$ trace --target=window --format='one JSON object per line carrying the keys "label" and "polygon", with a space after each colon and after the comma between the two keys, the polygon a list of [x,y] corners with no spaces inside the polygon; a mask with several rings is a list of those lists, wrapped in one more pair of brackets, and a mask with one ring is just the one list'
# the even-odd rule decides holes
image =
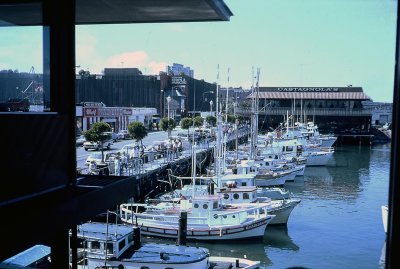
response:
{"label": "window", "polygon": [[243,199],[246,200],[250,199],[249,194],[247,193],[243,193]]}
{"label": "window", "polygon": [[124,248],[126,244],[125,239],[121,240],[118,244],[118,251],[120,251]]}
{"label": "window", "polygon": [[[0,35],[0,51],[4,51],[0,56],[0,112],[38,112],[49,111],[50,107],[49,98],[49,83],[48,78],[49,60],[47,56],[48,51],[44,51],[47,45],[48,40],[46,27],[40,26],[23,26],[10,24],[0,18],[0,26],[1,30]],[[0,13],[6,13],[10,10],[17,12],[22,12],[27,9],[37,14],[37,21],[42,21],[42,3],[30,3],[20,4],[0,6]],[[21,16],[19,19],[24,20]]]}
{"label": "window", "polygon": [[101,243],[97,241],[90,241],[90,247],[93,251],[97,251],[101,249]]}
{"label": "window", "polygon": [[236,200],[240,198],[238,197],[240,197],[238,193],[235,193],[233,196],[233,198]]}
{"label": "window", "polygon": [[203,209],[208,209],[208,204],[203,204]]}

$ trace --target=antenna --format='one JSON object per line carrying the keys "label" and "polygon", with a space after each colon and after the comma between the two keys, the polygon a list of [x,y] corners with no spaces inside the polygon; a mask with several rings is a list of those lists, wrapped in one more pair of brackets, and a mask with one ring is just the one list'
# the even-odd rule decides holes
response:
{"label": "antenna", "polygon": [[227,80],[228,84],[227,82],[226,94],[226,98],[225,113],[226,113],[225,118],[225,122],[227,122],[228,112],[228,105],[229,91],[228,93],[229,87],[229,73],[230,69],[228,66],[228,75]]}

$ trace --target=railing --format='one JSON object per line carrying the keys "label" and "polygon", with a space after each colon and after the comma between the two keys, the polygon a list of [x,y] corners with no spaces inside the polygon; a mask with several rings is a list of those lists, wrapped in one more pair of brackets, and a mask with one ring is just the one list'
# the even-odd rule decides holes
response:
{"label": "railing", "polygon": [[[369,109],[363,108],[319,108],[303,109],[303,114],[309,115],[324,116],[371,116],[373,112]],[[267,108],[266,110],[257,112],[260,115],[286,115],[288,111],[291,114],[292,108],[290,107],[281,107],[277,108]],[[237,108],[236,113],[239,114],[251,114],[251,108]],[[300,113],[300,109],[298,109],[298,113]]]}

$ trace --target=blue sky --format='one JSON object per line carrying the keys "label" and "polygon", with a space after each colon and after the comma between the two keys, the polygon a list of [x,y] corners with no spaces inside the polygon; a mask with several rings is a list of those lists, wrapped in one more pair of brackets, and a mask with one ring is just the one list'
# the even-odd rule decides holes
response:
{"label": "blue sky", "polygon": [[[391,102],[393,93],[396,13],[397,4],[395,0],[241,0],[224,0],[234,14],[229,22],[142,24],[104,25],[76,26],[76,64],[93,73],[101,73],[104,67],[137,67],[147,74],[157,74],[160,70],[165,71],[165,66],[174,63],[181,63],[194,69],[195,78],[216,83],[218,64],[220,76],[219,84],[223,86],[239,86],[250,87],[252,80],[252,67],[260,69],[260,86],[343,86],[350,85],[363,87],[365,93],[375,101]],[[41,73],[41,29],[37,27],[2,27],[0,31],[0,69],[16,69],[27,72],[33,65],[37,73]],[[230,71],[228,84],[228,67]]]}

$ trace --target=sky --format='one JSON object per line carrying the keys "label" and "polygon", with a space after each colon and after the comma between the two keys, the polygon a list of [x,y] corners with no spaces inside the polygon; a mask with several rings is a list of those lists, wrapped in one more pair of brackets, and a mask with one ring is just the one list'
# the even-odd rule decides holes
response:
{"label": "sky", "polygon": [[[156,74],[166,70],[166,66],[177,62],[194,70],[195,77],[212,83],[216,82],[222,86],[249,88],[255,81],[252,70],[260,70],[259,85],[266,87],[284,86],[303,87],[341,87],[349,85],[362,87],[365,93],[376,102],[392,102],[395,58],[396,13],[397,1],[391,0],[224,0],[234,15],[228,21],[214,22],[139,24],[85,25],[76,27],[76,60],[77,70],[83,69],[100,75],[105,67],[137,67],[146,75]],[[0,32],[0,69],[17,69],[21,72],[28,72],[33,65],[36,73],[42,73],[42,44],[40,27],[1,27]]]}

